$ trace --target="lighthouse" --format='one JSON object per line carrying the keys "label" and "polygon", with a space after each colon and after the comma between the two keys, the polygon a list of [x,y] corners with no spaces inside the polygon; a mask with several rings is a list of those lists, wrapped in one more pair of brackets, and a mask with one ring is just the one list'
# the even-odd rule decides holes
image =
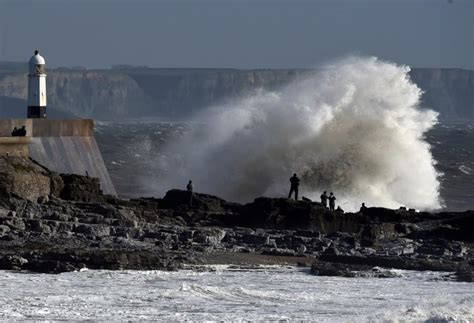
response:
{"label": "lighthouse", "polygon": [[29,61],[28,88],[28,103],[27,118],[46,118],[47,95],[46,90],[46,82],[45,59],[40,55],[37,49],[32,56]]}

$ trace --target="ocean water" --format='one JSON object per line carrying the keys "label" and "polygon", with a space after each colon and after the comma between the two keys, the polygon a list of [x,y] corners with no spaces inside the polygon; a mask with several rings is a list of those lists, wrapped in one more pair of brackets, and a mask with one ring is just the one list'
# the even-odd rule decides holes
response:
{"label": "ocean water", "polygon": [[[112,123],[99,122],[95,126],[96,137],[105,162],[118,192],[123,197],[155,196],[161,197],[164,192],[172,188],[162,180],[171,176],[180,176],[178,166],[182,161],[180,157],[169,153],[166,148],[170,143],[178,142],[184,137],[189,137],[193,123],[146,122]],[[474,142],[474,123],[442,123],[437,125],[426,134],[425,139],[430,146],[437,171],[442,174],[440,181],[441,186],[440,195],[446,209],[461,211],[474,208]],[[196,189],[202,191],[202,184],[195,180]],[[184,189],[187,180],[181,185]],[[286,185],[286,179],[282,185]]]}
{"label": "ocean water", "polygon": [[116,320],[204,321],[226,321],[269,320],[274,321],[305,320],[328,322],[384,321],[391,322],[474,322],[474,284],[442,280],[447,273],[395,271],[399,277],[382,279],[362,278],[318,277],[309,274],[307,269],[283,267],[265,267],[250,270],[234,269],[228,266],[213,266],[211,271],[201,271],[183,270],[175,272],[153,271],[85,271],[51,275],[0,271],[0,320],[20,320],[43,321],[68,320],[98,320],[105,321]]}

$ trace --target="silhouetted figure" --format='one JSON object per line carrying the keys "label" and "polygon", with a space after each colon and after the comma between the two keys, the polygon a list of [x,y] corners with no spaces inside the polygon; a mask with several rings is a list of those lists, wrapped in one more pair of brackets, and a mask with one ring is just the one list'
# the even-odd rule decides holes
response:
{"label": "silhouetted figure", "polygon": [[338,205],[337,209],[335,211],[337,212],[344,213],[344,210]]}
{"label": "silhouetted figure", "polygon": [[18,134],[18,128],[15,126],[11,133],[11,136],[17,136]]}
{"label": "silhouetted figure", "polygon": [[190,179],[186,187],[187,189],[187,191],[189,195],[189,206],[192,206],[193,194],[193,185],[191,180]]}
{"label": "silhouetted figure", "polygon": [[298,189],[300,181],[295,172],[295,174],[290,178],[291,188],[290,186],[290,191],[288,197],[290,199],[293,192],[295,193],[295,200],[298,200]]}
{"label": "silhouetted figure", "polygon": [[367,208],[365,205],[365,203],[362,203],[362,204],[359,211],[360,213],[364,213],[364,212]]}
{"label": "silhouetted figure", "polygon": [[21,129],[18,129],[17,133],[19,133],[16,135],[21,136],[26,136],[27,130],[26,132],[26,127],[24,126],[23,125]]}
{"label": "silhouetted figure", "polygon": [[327,209],[328,196],[326,191],[324,191],[322,195],[321,193],[320,199],[321,197],[321,203],[325,209],[326,207]]}
{"label": "silhouetted figure", "polygon": [[333,193],[334,192],[330,192],[330,194],[328,198],[329,202],[329,207],[330,211],[334,211],[335,209],[335,202],[336,198]]}

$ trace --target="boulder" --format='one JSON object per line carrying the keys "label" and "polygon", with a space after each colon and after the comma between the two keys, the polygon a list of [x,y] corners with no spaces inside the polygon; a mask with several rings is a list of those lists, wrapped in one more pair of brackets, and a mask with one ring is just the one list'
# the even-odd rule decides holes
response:
{"label": "boulder", "polygon": [[465,267],[461,268],[455,272],[455,277],[457,281],[462,282],[474,282],[474,277],[473,268],[471,267]]}
{"label": "boulder", "polygon": [[246,205],[243,210],[241,216],[241,226],[275,229],[297,229],[314,230],[320,228],[320,218],[325,213],[325,209],[315,205],[311,202],[305,201],[296,201],[291,199],[279,198],[270,198],[262,197],[254,200],[254,202]]}
{"label": "boulder", "polygon": [[61,189],[60,198],[65,200],[69,200],[89,202],[96,202],[105,200],[105,198],[100,187],[100,182],[99,178],[89,177],[73,174],[60,174],[64,184],[62,191]]}
{"label": "boulder", "polygon": [[264,246],[269,244],[269,236],[265,235],[249,234],[250,235],[245,235],[242,237],[242,241],[247,244],[252,245],[260,246]]}
{"label": "boulder", "polygon": [[194,234],[193,241],[199,243],[203,243],[212,245],[216,246],[219,245],[226,235],[226,231],[221,229],[215,228],[202,228],[204,229],[197,230]]}
{"label": "boulder", "polygon": [[7,234],[11,231],[10,227],[5,225],[0,225],[0,236],[3,236]]}
{"label": "boulder", "polygon": [[[192,205],[192,209],[196,210],[200,210],[208,212],[224,212],[223,204],[227,201],[211,195],[198,193],[193,193]],[[189,192],[182,190],[174,189],[167,192],[164,198],[162,203],[164,208],[168,208],[189,207],[190,196]]]}
{"label": "boulder", "polygon": [[77,225],[74,229],[74,232],[83,234],[94,237],[101,237],[110,236],[110,227],[108,226],[99,225],[79,224],[81,225]]}
{"label": "boulder", "polygon": [[28,263],[28,260],[20,256],[16,255],[7,255],[3,257],[0,257],[0,269],[14,270],[18,270]]}

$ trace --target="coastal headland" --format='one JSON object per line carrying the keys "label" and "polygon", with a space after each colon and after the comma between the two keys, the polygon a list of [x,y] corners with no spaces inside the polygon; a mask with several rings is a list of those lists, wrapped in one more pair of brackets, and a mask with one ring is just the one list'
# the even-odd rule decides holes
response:
{"label": "coastal headland", "polygon": [[163,198],[141,198],[126,200],[102,193],[99,180],[93,177],[54,173],[28,157],[0,157],[0,269],[55,273],[88,269],[162,269],[171,270],[208,264],[232,264],[251,267],[263,264],[310,266],[314,275],[345,276],[390,277],[388,273],[379,268],[446,271],[446,278],[471,282],[474,265],[474,211],[433,213],[402,209],[394,210],[376,207],[370,207],[359,213],[330,212],[317,202],[263,197],[246,204],[233,203],[211,195],[195,193],[190,207],[188,192],[174,189],[167,192]]}

